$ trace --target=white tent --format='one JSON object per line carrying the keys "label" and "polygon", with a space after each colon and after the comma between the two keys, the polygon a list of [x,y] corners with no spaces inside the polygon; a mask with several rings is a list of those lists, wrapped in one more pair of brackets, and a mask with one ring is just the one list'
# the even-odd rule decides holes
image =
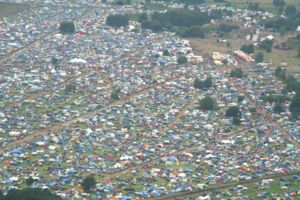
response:
{"label": "white tent", "polygon": [[86,60],[78,58],[73,58],[75,59],[70,60],[70,63],[85,64],[87,63]]}

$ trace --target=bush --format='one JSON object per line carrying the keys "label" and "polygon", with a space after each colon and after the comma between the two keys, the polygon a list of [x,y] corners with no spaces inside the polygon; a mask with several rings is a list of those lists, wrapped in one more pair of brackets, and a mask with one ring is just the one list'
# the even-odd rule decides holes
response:
{"label": "bush", "polygon": [[257,2],[255,3],[249,3],[248,5],[248,9],[251,10],[257,11],[260,10],[260,7],[258,3]]}
{"label": "bush", "polygon": [[75,83],[71,83],[71,84],[66,85],[64,91],[65,94],[67,94],[71,93],[76,92],[76,84]]}
{"label": "bush", "polygon": [[273,0],[273,5],[277,7],[281,7],[285,6],[285,1],[283,0]]}
{"label": "bush", "polygon": [[182,37],[192,37],[196,38],[196,37],[200,38],[204,38],[205,37],[205,33],[200,27],[195,26],[191,27],[190,27],[181,32],[178,32],[176,33]]}
{"label": "bush", "polygon": [[276,103],[273,108],[273,112],[276,113],[281,113],[285,111],[284,107],[279,103]]}
{"label": "bush", "polygon": [[237,97],[239,104],[241,102],[246,98],[243,96],[238,96],[238,99]]}
{"label": "bush", "polygon": [[71,34],[75,33],[75,26],[73,22],[62,22],[60,25],[60,29],[59,27],[61,34]]}
{"label": "bush", "polygon": [[170,56],[170,54],[168,50],[166,48],[163,52],[163,56]]}
{"label": "bush", "polygon": [[154,31],[161,31],[164,29],[168,29],[170,30],[175,28],[173,27],[190,28],[192,29],[185,29],[181,30],[180,34],[184,34],[188,36],[193,36],[202,37],[203,35],[202,31],[199,27],[195,28],[196,26],[200,26],[209,23],[210,19],[210,17],[205,13],[183,9],[178,9],[180,10],[175,10],[169,11],[165,13],[156,13],[158,12],[153,13],[150,20],[146,20],[142,21],[142,27],[145,28],[150,29]]}
{"label": "bush", "polygon": [[0,197],[1,200],[62,200],[62,198],[56,195],[51,193],[48,189],[34,188],[27,188],[25,189],[20,190],[12,189],[14,190],[9,190],[7,194],[4,196]]}
{"label": "bush", "polygon": [[232,31],[232,30],[239,29],[239,26],[235,25],[227,24],[220,24],[220,27],[219,25],[218,29],[219,34],[220,32],[223,33],[228,33]]}
{"label": "bush", "polygon": [[264,58],[264,54],[262,52],[258,52],[255,56],[255,60],[258,64],[259,63],[263,62]]}
{"label": "bush", "polygon": [[254,45],[252,44],[248,45],[242,45],[240,49],[242,51],[248,54],[250,54],[254,53]]}
{"label": "bush", "polygon": [[243,77],[243,73],[242,69],[235,69],[236,70],[232,70],[230,73],[230,77],[237,78],[242,78]]}
{"label": "bush", "polygon": [[265,40],[261,42],[259,46],[260,49],[265,50],[266,50],[266,52],[270,53],[272,50],[273,45],[273,41],[271,40]]}
{"label": "bush", "polygon": [[146,13],[143,13],[139,15],[138,20],[141,24],[142,22],[148,20],[148,17]]}
{"label": "bush", "polygon": [[283,71],[281,67],[277,67],[275,71],[275,75],[278,79],[283,81],[284,80],[286,79],[286,74],[284,70]]}
{"label": "bush", "polygon": [[241,113],[238,107],[236,106],[231,106],[233,107],[229,107],[226,112],[226,116],[228,117],[239,118],[241,117]]}
{"label": "bush", "polygon": [[299,118],[300,114],[300,93],[297,93],[293,98],[292,100],[289,108],[291,113],[293,117]]}
{"label": "bush", "polygon": [[30,177],[26,179],[25,182],[27,186],[31,186],[35,181],[32,177]]}
{"label": "bush", "polygon": [[179,56],[177,59],[177,61],[179,65],[186,64],[187,62],[187,57],[185,56]]}
{"label": "bush", "polygon": [[194,88],[201,89],[208,88],[212,87],[212,79],[213,78],[209,77],[208,78],[203,81],[202,81],[198,78],[197,77],[194,81]]}
{"label": "bush", "polygon": [[214,98],[212,98],[208,96],[205,97],[199,101],[199,108],[202,110],[214,110],[215,108],[215,103],[213,99]]}
{"label": "bush", "polygon": [[111,94],[111,99],[114,100],[119,100],[120,99],[119,94],[120,90],[118,89],[116,90],[114,90]]}
{"label": "bush", "polygon": [[240,125],[241,121],[240,118],[235,118],[237,117],[233,118],[232,123],[237,126]]}
{"label": "bush", "polygon": [[146,20],[144,21],[143,21],[141,25],[143,29],[144,28],[145,29],[149,29],[155,32],[157,32],[162,31],[164,27],[161,23],[162,22],[160,22],[156,20]]}
{"label": "bush", "polygon": [[94,177],[92,176],[87,176],[83,181],[81,185],[82,185],[84,191],[86,192],[90,192],[92,188],[96,186],[96,181]]}
{"label": "bush", "polygon": [[106,24],[109,26],[116,27],[116,28],[120,27],[124,27],[128,26],[129,21],[129,17],[126,15],[109,15],[106,20]]}

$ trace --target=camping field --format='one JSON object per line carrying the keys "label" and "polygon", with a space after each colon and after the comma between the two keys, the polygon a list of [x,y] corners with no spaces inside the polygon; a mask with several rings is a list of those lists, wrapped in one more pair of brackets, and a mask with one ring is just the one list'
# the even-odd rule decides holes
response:
{"label": "camping field", "polygon": [[24,8],[24,6],[20,5],[16,5],[10,4],[0,3],[0,18],[10,16],[22,11]]}

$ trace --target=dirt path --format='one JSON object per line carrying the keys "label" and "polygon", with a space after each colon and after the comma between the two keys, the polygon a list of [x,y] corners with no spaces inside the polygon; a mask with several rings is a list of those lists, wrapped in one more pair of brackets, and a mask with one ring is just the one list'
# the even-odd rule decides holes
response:
{"label": "dirt path", "polygon": [[41,129],[37,130],[36,132],[21,139],[18,139],[8,144],[5,148],[1,149],[0,148],[0,152],[4,152],[4,149],[8,149],[13,147],[27,142],[38,138],[51,132],[59,133],[62,127],[70,126],[71,124],[75,123],[78,119],[83,118],[87,118],[87,117],[101,113],[104,109],[110,108],[117,105],[121,105],[126,103],[129,102],[137,97],[146,93],[150,90],[163,85],[168,82],[173,81],[178,79],[181,75],[176,75],[178,76],[171,77],[165,81],[151,86],[150,87],[146,87],[137,92],[133,93],[126,97],[122,99],[112,102],[100,109],[94,110],[96,111],[86,113],[80,116],[75,118],[61,123],[55,124],[49,128]]}

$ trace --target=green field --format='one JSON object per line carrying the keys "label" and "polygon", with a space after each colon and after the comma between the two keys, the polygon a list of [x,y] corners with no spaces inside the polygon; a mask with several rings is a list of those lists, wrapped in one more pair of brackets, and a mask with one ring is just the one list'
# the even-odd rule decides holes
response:
{"label": "green field", "polygon": [[[262,193],[260,194],[264,193],[264,196],[263,196],[258,199],[270,199],[272,194],[276,196],[284,196],[284,194],[292,191],[298,192],[300,189],[300,181],[298,180],[293,179],[292,177],[293,176],[281,179],[277,178],[273,180],[270,184],[263,188],[259,188],[257,184],[257,183],[252,183],[244,185],[243,186],[247,188],[247,189],[239,195],[244,195],[253,198],[258,198],[256,194]],[[226,189],[223,191],[231,193],[232,196],[238,196],[238,194],[230,189]],[[299,200],[299,195],[298,198],[294,198]],[[260,184],[261,184],[261,182],[257,182]]]}
{"label": "green field", "polygon": [[149,2],[146,2],[145,7],[150,10],[156,11],[160,11],[165,10],[165,8],[162,4]]}
{"label": "green field", "polygon": [[[242,8],[248,8],[248,4],[249,2],[254,3],[259,3],[260,7],[265,10],[268,11],[276,11],[274,5],[272,4],[272,0],[250,0],[252,1],[246,0],[226,0],[226,2],[224,3],[217,3],[213,1],[215,0],[207,0],[207,3],[220,5],[224,5],[227,3],[231,3],[232,8],[233,7]],[[299,10],[300,8],[300,1],[298,0],[285,0],[287,6],[288,5],[295,5]]]}
{"label": "green field", "polygon": [[0,3],[0,18],[5,17],[11,16],[17,14],[19,12],[20,12],[24,10],[25,6],[21,5],[17,5],[11,4]]}

